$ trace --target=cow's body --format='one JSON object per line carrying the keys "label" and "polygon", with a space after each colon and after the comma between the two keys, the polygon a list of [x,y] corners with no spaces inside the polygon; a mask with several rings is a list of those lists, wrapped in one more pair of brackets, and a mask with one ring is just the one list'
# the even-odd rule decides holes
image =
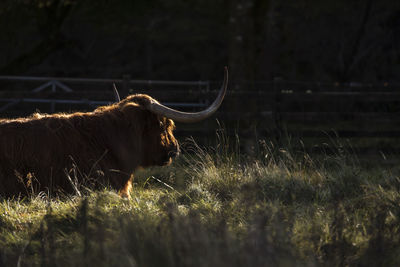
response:
{"label": "cow's body", "polygon": [[77,185],[92,186],[111,186],[124,196],[129,196],[133,173],[137,168],[155,165],[167,165],[179,152],[179,146],[172,133],[175,127],[172,119],[181,122],[190,123],[202,120],[210,116],[219,108],[226,93],[228,77],[228,71],[225,67],[224,83],[215,101],[205,110],[193,113],[187,113],[174,110],[162,105],[147,95],[132,95],[121,101],[112,105],[97,108],[94,112],[49,115],[36,113],[29,117],[16,119],[0,119],[0,196],[16,196],[20,194],[43,191],[51,193],[56,192],[72,192],[77,189]]}
{"label": "cow's body", "polygon": [[57,191],[72,192],[74,188],[71,182],[85,183],[92,182],[97,185],[110,185],[124,195],[129,193],[132,172],[140,166],[160,165],[167,164],[172,156],[178,151],[178,145],[172,134],[174,126],[172,121],[152,113],[144,108],[147,102],[156,101],[145,95],[134,95],[114,105],[98,108],[94,112],[82,113],[43,115],[38,113],[26,118],[0,121],[0,194],[4,196],[10,196],[35,190],[52,192]]}

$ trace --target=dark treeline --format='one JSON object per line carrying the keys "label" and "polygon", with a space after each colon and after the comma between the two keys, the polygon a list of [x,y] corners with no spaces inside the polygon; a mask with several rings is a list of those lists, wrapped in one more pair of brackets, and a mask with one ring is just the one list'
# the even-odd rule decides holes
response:
{"label": "dark treeline", "polygon": [[271,80],[278,77],[288,80],[322,81],[333,82],[361,81],[365,82],[398,81],[400,69],[400,1],[386,0],[379,1],[365,0],[288,1],[268,0],[118,0],[2,0],[0,6],[0,75],[35,75],[118,78],[127,73],[134,79],[207,80],[221,80],[223,66],[229,65],[233,81]]}

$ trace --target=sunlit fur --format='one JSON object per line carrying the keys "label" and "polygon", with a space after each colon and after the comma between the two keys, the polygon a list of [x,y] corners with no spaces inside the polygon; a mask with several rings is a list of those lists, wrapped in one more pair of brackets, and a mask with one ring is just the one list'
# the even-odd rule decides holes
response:
{"label": "sunlit fur", "polygon": [[92,112],[61,113],[52,115],[35,113],[29,117],[14,119],[0,119],[0,195],[8,197],[26,193],[32,190],[36,191],[56,192],[61,191],[69,193],[74,190],[71,182],[67,177],[66,173],[78,184],[83,184],[95,187],[109,185],[119,191],[121,195],[128,196],[131,186],[133,172],[139,167],[168,164],[179,151],[179,146],[173,135],[174,125],[172,120],[151,113],[146,108],[150,101],[156,101],[147,95],[132,95],[121,101],[112,105],[100,107]]}

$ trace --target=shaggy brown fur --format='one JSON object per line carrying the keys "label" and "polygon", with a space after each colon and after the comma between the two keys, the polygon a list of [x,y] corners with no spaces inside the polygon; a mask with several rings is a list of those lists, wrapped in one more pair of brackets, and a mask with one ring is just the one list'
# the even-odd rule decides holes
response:
{"label": "shaggy brown fur", "polygon": [[146,95],[131,95],[122,101],[113,105],[100,107],[92,112],[48,115],[36,113],[29,117],[14,119],[0,119],[0,195],[8,197],[27,193],[31,190],[55,192],[63,191],[68,193],[74,191],[73,183],[67,177],[79,184],[90,182],[91,186],[109,185],[119,191],[122,196],[129,196],[133,172],[139,167],[168,164],[173,156],[178,153],[179,149],[177,142],[173,135],[174,125],[173,121],[154,114],[148,111],[146,107],[153,99]]}

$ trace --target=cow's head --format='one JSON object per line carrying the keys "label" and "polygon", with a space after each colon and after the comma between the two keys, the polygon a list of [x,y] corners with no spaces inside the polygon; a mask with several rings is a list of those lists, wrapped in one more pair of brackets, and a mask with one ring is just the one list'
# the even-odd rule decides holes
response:
{"label": "cow's head", "polygon": [[206,109],[202,111],[193,113],[183,112],[172,109],[161,104],[150,96],[141,94],[129,96],[118,103],[121,110],[129,123],[129,127],[136,136],[136,148],[140,148],[142,160],[139,165],[143,167],[154,165],[165,165],[171,163],[172,159],[178,155],[180,151],[178,142],[173,135],[173,131],[175,127],[174,121],[187,123],[191,123],[203,120],[212,115],[220,106],[226,93],[228,80],[228,71],[225,67],[224,82],[215,101]]}
{"label": "cow's head", "polygon": [[178,142],[175,138],[173,134],[175,127],[174,122],[170,119],[152,113],[148,116],[151,123],[147,126],[149,131],[145,133],[144,138],[146,145],[144,156],[144,166],[153,165],[166,165],[170,164],[175,157],[179,155],[180,151]]}

